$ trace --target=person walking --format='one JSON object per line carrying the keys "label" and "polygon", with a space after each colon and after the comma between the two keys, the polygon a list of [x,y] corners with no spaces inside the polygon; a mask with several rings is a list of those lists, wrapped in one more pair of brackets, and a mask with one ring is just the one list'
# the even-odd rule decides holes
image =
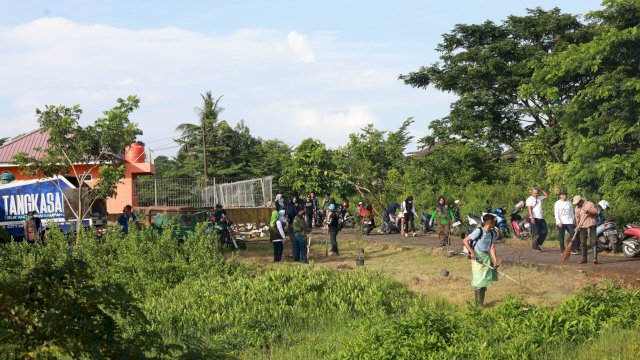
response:
{"label": "person walking", "polygon": [[327,224],[329,239],[330,237],[331,247],[330,256],[335,256],[339,255],[338,245],[337,240],[337,235],[339,231],[339,219],[336,213],[336,204],[330,204],[328,208],[328,214],[326,222]]}
{"label": "person walking", "polygon": [[298,206],[297,202],[297,198],[294,194],[290,199],[290,200],[287,204],[285,213],[288,221],[288,232],[290,237],[291,243],[291,257],[295,257],[295,243],[296,243],[293,230],[293,223],[297,213]]}
{"label": "person walking", "polygon": [[431,215],[431,226],[433,226],[433,222],[439,226],[439,235],[441,246],[445,246],[450,244],[450,237],[449,239],[451,222],[453,222],[454,218],[453,211],[449,207],[444,196],[439,196],[436,208]]}
{"label": "person walking", "polygon": [[416,236],[415,229],[414,221],[416,214],[415,207],[413,201],[413,196],[408,196],[405,200],[401,205],[401,209],[403,214],[404,222],[404,227],[405,237],[409,237],[407,236],[410,228],[414,237]]}
{"label": "person walking", "polygon": [[297,214],[293,221],[293,231],[295,240],[294,251],[294,261],[298,261],[304,263],[308,263],[307,254],[307,248],[306,239],[307,230],[305,221],[304,216],[305,211],[304,207],[300,206],[298,210]]}
{"label": "person walking", "polygon": [[[559,198],[554,205],[554,212],[556,224],[558,231],[558,237],[561,252],[564,252],[564,235],[566,231],[570,240],[574,239],[575,229],[575,217],[572,204],[568,200],[568,194],[566,190],[561,190],[559,194]],[[571,242],[572,250],[571,252],[575,255],[574,250],[573,242]]]}
{"label": "person walking", "polygon": [[481,308],[484,304],[485,295],[488,286],[498,279],[497,269],[499,265],[496,254],[495,241],[495,236],[493,230],[495,226],[495,218],[490,214],[485,214],[482,219],[483,223],[481,228],[476,228],[473,232],[463,239],[464,245],[470,255],[471,261],[472,279],[471,283],[474,288],[475,304]]}
{"label": "person walking", "polygon": [[581,249],[581,259],[578,263],[583,264],[587,262],[587,254],[588,250],[587,245],[587,238],[588,236],[593,247],[593,263],[598,265],[597,254],[597,248],[596,217],[598,211],[593,203],[584,198],[579,195],[575,195],[572,202],[575,206],[576,204],[575,211],[576,223],[578,224],[576,230],[580,239]]}
{"label": "person walking", "polygon": [[285,231],[286,225],[285,210],[283,209],[279,211],[273,211],[272,213],[269,230],[270,240],[272,242],[274,251],[274,262],[280,262],[282,258],[283,251],[283,247],[286,236]]}
{"label": "person walking", "polygon": [[[541,246],[545,241],[548,231],[546,222],[543,217],[542,202],[548,198],[548,193],[545,191],[538,188],[533,188],[531,192],[531,196],[526,200],[526,204],[530,218],[533,238],[532,243],[532,249],[538,252],[542,252]],[[539,195],[541,191],[544,195]]]}

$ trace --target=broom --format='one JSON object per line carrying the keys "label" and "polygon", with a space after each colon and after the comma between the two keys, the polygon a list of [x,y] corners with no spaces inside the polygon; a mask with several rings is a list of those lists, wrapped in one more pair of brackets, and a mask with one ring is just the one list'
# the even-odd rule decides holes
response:
{"label": "broom", "polygon": [[566,263],[569,259],[571,255],[571,246],[576,237],[577,236],[581,226],[586,218],[586,214],[584,214],[581,219],[580,223],[576,228],[573,236],[566,246],[565,250],[563,252],[560,256],[560,260],[561,259],[563,263]]}

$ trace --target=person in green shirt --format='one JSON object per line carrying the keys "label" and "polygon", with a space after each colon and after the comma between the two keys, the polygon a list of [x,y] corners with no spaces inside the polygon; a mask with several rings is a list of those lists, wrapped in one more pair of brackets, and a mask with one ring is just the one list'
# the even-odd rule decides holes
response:
{"label": "person in green shirt", "polygon": [[307,254],[306,233],[307,235],[308,231],[304,217],[305,209],[302,205],[297,208],[297,214],[293,221],[293,232],[295,241],[294,254],[294,261],[298,261],[304,263],[308,263]]}
{"label": "person in green shirt", "polygon": [[444,196],[439,196],[436,208],[431,216],[431,225],[435,224],[439,226],[439,237],[441,242],[441,246],[450,245],[450,229],[451,223],[454,219],[453,211],[449,207]]}

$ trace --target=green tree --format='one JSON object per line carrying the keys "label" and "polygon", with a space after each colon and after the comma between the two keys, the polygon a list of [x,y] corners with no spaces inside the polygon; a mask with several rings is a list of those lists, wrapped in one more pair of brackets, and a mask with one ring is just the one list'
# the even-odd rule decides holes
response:
{"label": "green tree", "polygon": [[315,191],[320,193],[330,191],[333,187],[336,176],[332,160],[331,153],[321,141],[310,138],[306,138],[294,149],[289,166],[285,168],[281,181],[283,183],[289,184],[293,190],[300,192]]}
{"label": "green tree", "polygon": [[193,154],[198,151],[201,155],[202,169],[203,176],[207,177],[209,173],[208,166],[209,137],[211,132],[215,133],[216,128],[218,125],[218,120],[219,114],[225,109],[220,106],[221,96],[216,99],[212,95],[211,90],[201,95],[203,102],[203,107],[194,109],[198,115],[199,124],[183,123],[176,127],[176,131],[180,132],[181,136],[177,141],[181,146],[179,153],[183,154],[187,157],[191,156],[195,159],[199,158]]}
{"label": "green tree", "polygon": [[605,9],[591,13],[586,17],[593,24],[595,35],[590,41],[568,48],[562,52],[550,56],[536,69],[531,87],[522,91],[534,90],[551,101],[566,98],[567,102],[561,113],[562,133],[566,146],[562,158],[566,165],[556,171],[574,190],[606,197],[621,209],[631,214],[640,212],[637,200],[640,196],[640,107],[640,14],[640,2],[628,0],[608,0],[603,3]]}
{"label": "green tree", "polygon": [[251,157],[250,170],[251,173],[256,176],[261,176],[270,175],[274,176],[274,184],[279,184],[281,178],[286,168],[290,166],[292,149],[291,147],[280,140],[267,140],[259,142],[261,143],[252,150],[253,156]]}
{"label": "green tree", "polygon": [[[38,123],[49,136],[47,148],[42,149],[43,155],[39,160],[24,153],[15,154],[14,161],[23,167],[23,171],[31,175],[41,174],[51,176],[73,174],[78,180],[79,184],[83,184],[93,169],[99,168],[100,176],[94,187],[88,190],[82,186],[77,187],[77,204],[71,204],[68,198],[64,197],[76,220],[78,235],[82,225],[82,220],[90,212],[91,206],[96,199],[114,196],[117,183],[124,177],[124,166],[120,165],[121,161],[118,157],[142,132],[137,125],[129,120],[130,114],[139,107],[139,98],[130,95],[127,99],[118,99],[116,106],[104,112],[104,116],[99,118],[91,125],[84,127],[80,126],[79,122],[82,111],[78,104],[72,107],[60,106],[46,106],[44,110],[36,109]],[[93,165],[88,169],[80,169],[79,165],[85,166],[87,164]]]}
{"label": "green tree", "polygon": [[564,50],[570,45],[581,41],[589,33],[581,30],[583,26],[574,15],[564,14],[557,8],[547,11],[538,8],[527,10],[527,16],[509,16],[501,25],[489,21],[476,25],[459,24],[448,34],[443,35],[443,40],[436,49],[441,53],[440,62],[399,77],[413,87],[424,88],[431,85],[438,89],[456,94],[459,99],[453,103],[448,116],[432,123],[430,128],[434,131],[429,143],[454,137],[475,141],[499,154],[505,146],[518,148],[522,140],[529,139],[541,129],[557,125],[558,120],[554,108],[558,102],[539,97],[535,92],[522,97],[518,90],[523,84],[527,84],[533,72],[532,65],[540,61],[549,54]]}

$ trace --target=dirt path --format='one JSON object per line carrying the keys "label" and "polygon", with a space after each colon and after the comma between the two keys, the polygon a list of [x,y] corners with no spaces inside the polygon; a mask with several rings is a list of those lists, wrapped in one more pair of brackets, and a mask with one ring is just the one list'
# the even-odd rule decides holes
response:
{"label": "dirt path", "polygon": [[[510,240],[506,242],[496,243],[498,260],[507,265],[518,265],[526,267],[532,267],[540,270],[551,271],[555,269],[572,269],[605,279],[614,279],[622,281],[629,285],[640,286],[640,258],[626,258],[621,254],[613,255],[605,253],[598,253],[599,264],[591,264],[592,256],[590,252],[588,258],[589,262],[585,264],[578,264],[579,255],[572,255],[566,264],[560,260],[560,252],[557,241],[546,243],[542,253],[532,251],[529,242],[514,240]],[[419,235],[415,237],[405,237],[398,234],[385,235],[375,232],[368,236],[363,236],[364,240],[390,244],[423,247],[437,253],[436,249],[441,249],[440,242],[435,234]],[[450,251],[458,252],[462,250],[463,245],[460,238],[452,236]],[[338,238],[356,238],[353,232],[345,231],[340,233]],[[319,230],[315,230],[316,236],[323,236]]]}

